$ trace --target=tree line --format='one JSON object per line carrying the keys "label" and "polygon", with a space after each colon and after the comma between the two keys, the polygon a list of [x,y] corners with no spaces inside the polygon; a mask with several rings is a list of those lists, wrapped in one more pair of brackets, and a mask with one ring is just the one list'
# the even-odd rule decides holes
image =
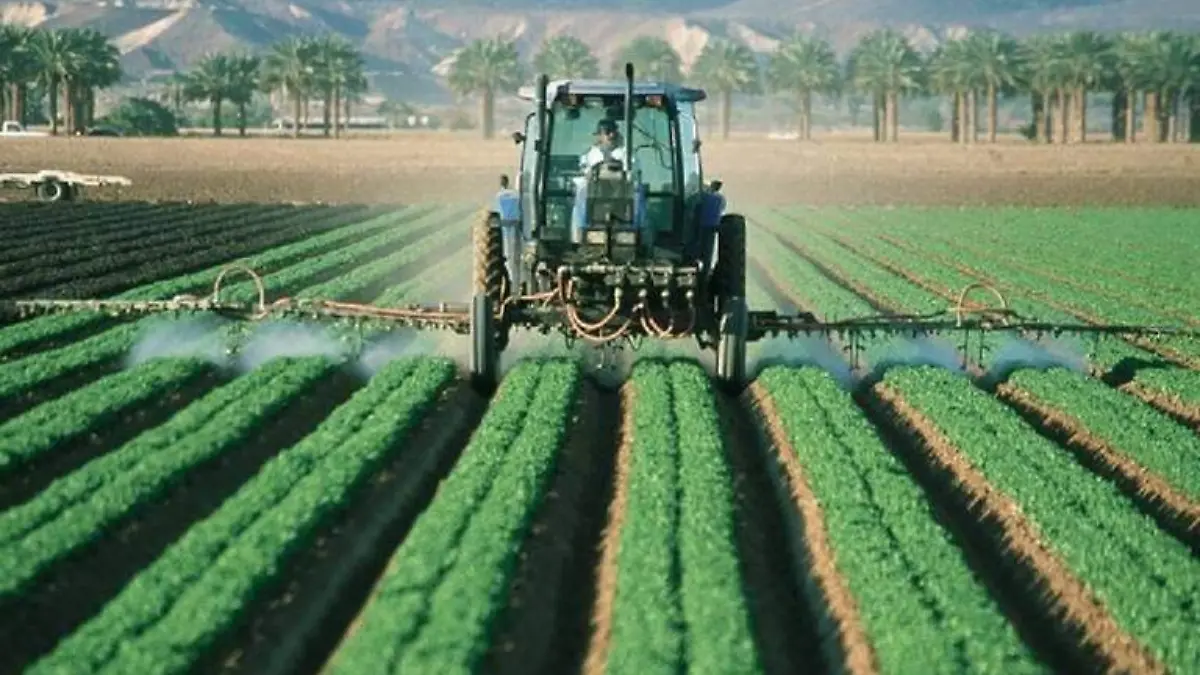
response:
{"label": "tree line", "polygon": [[[1088,96],[1097,92],[1111,93],[1114,137],[1131,143],[1139,136],[1150,142],[1200,140],[1200,36],[1164,31],[1111,34],[1083,31],[1036,35],[1021,40],[994,30],[971,30],[924,54],[896,29],[880,29],[863,36],[842,61],[827,40],[799,34],[781,42],[773,52],[761,57],[743,43],[724,39],[710,40],[686,73],[681,56],[665,39],[639,36],[620,49],[607,73],[619,77],[625,62],[632,62],[641,77],[703,86],[718,95],[722,136],[727,138],[733,113],[732,94],[777,93],[795,98],[800,138],[811,139],[813,98],[855,94],[867,97],[872,106],[876,141],[895,141],[899,134],[899,108],[903,99],[946,97],[952,105],[951,138],[958,143],[976,143],[984,126],[989,142],[996,142],[998,99],[1029,97],[1033,122],[1026,135],[1041,142],[1065,143],[1086,141]],[[491,134],[494,95],[513,91],[525,80],[515,42],[492,38],[474,41],[460,53],[450,73],[449,85],[461,94],[479,94],[485,137]],[[547,40],[533,60],[533,69],[559,79],[602,76],[601,63],[583,41],[565,34]],[[1143,111],[1140,131],[1135,123],[1139,102]],[[986,126],[977,123],[981,106],[986,114]]]}
{"label": "tree line", "polygon": [[[172,75],[164,96],[179,114],[184,103],[203,101],[210,103],[214,133],[222,134],[225,103],[235,107],[240,134],[246,134],[247,109],[256,94],[280,94],[292,107],[293,135],[299,135],[300,121],[306,118],[311,100],[322,101],[325,133],[338,133],[343,113],[348,119],[350,104],[368,90],[363,57],[353,45],[340,36],[294,37],[275,44],[262,56],[245,53],[210,54],[199,61],[192,70]],[[95,125],[95,91],[118,84],[123,77],[118,50],[100,31],[72,28],[49,30],[34,29],[12,25],[0,25],[0,110],[5,118],[25,123],[35,103],[45,102],[52,134],[59,134],[61,109],[64,129],[68,135]]]}
{"label": "tree line", "polygon": [[[446,82],[459,95],[479,97],[482,135],[494,136],[495,96],[511,95],[538,72],[557,78],[620,77],[624,62],[633,62],[640,77],[703,86],[716,94],[722,137],[728,137],[735,94],[782,94],[795,100],[800,138],[811,139],[814,97],[862,96],[871,102],[875,140],[895,141],[899,134],[899,108],[905,99],[944,97],[951,105],[951,138],[961,143],[996,140],[1000,99],[1028,99],[1033,122],[1026,135],[1041,142],[1066,143],[1086,140],[1089,95],[1100,92],[1111,94],[1113,136],[1127,142],[1200,141],[1200,35],[1161,31],[1115,34],[1081,31],[1036,35],[1022,40],[993,30],[971,30],[923,54],[899,30],[881,29],[863,36],[844,59],[839,59],[830,43],[818,37],[798,34],[781,42],[773,52],[762,56],[741,41],[710,39],[686,73],[681,55],[663,38],[643,36],[624,44],[606,70],[586,43],[565,34],[545,40],[532,60],[532,73],[523,64],[515,41],[489,37],[472,41],[456,54]],[[334,35],[290,38],[271,46],[265,54],[234,53],[206,55],[192,70],[172,76],[166,97],[178,113],[185,102],[210,102],[214,132],[221,135],[225,103],[235,107],[240,132],[245,135],[247,107],[257,93],[278,94],[292,107],[293,135],[298,135],[311,101],[321,101],[325,134],[337,133],[352,104],[369,89],[362,55],[347,39]],[[46,102],[52,133],[59,133],[59,111],[68,134],[94,125],[96,91],[117,84],[122,78],[119,51],[102,33],[89,29],[42,30],[0,24],[0,112],[23,123],[33,101]]]}

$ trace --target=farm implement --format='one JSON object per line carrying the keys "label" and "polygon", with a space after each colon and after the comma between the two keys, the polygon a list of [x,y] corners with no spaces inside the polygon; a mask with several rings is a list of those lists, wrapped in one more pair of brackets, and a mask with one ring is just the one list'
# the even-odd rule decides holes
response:
{"label": "farm implement", "polygon": [[[495,384],[499,358],[515,329],[561,333],[569,343],[583,341],[607,355],[614,350],[652,340],[695,339],[701,349],[714,351],[718,382],[737,389],[746,383],[746,344],[771,337],[820,336],[843,344],[856,368],[863,339],[882,336],[918,338],[947,333],[960,335],[963,356],[984,349],[982,334],[1001,331],[1027,336],[1075,334],[1149,337],[1200,333],[1167,326],[1109,325],[1051,323],[1019,316],[996,289],[976,283],[965,287],[954,305],[934,313],[914,315],[874,315],[826,321],[806,312],[751,311],[746,304],[746,221],[741,215],[725,212],[718,180],[704,186],[694,104],[707,98],[704,90],[653,82],[635,82],[632,64],[626,64],[624,80],[552,81],[541,75],[535,91],[522,90],[522,97],[534,103],[523,130],[512,135],[522,152],[515,212],[485,209],[474,228],[473,292],[469,302],[384,307],[319,299],[267,298],[263,281],[251,268],[235,265],[220,272],[209,297],[182,296],[162,301],[71,300],[18,300],[0,304],[0,309],[17,316],[66,311],[95,311],[113,313],[213,312],[243,321],[292,316],[320,320],[358,320],[471,335],[470,374],[487,388]],[[257,285],[258,302],[243,304],[222,301],[221,284],[228,273],[247,272]],[[992,291],[997,304],[967,302],[974,290]],[[595,145],[587,149],[577,140],[595,135]]]}
{"label": "farm implement", "polygon": [[[616,302],[598,322],[587,314],[587,305],[571,282],[580,272],[568,267],[558,271],[562,282],[549,291],[523,295],[504,295],[498,310],[485,294],[468,302],[447,302],[385,306],[311,298],[268,299],[262,277],[249,267],[231,264],[219,273],[210,296],[177,296],[168,300],[30,299],[0,301],[0,323],[37,316],[70,312],[93,312],[116,316],[163,314],[181,316],[196,313],[214,314],[238,322],[290,319],[347,323],[391,329],[443,330],[472,337],[471,375],[483,385],[494,385],[494,359],[486,350],[503,350],[512,329],[521,328],[547,334],[558,331],[569,343],[580,340],[599,349],[639,348],[645,338],[668,340],[694,338],[702,346],[726,350],[724,362],[718,361],[718,380],[737,389],[745,384],[745,344],[773,337],[818,337],[841,344],[851,365],[857,369],[863,341],[880,337],[925,338],[949,333],[958,335],[964,362],[972,352],[983,358],[985,334],[1002,332],[1033,339],[1060,335],[1154,337],[1181,336],[1200,337],[1200,331],[1168,326],[1052,323],[1024,317],[1010,308],[1001,292],[985,284],[973,284],[962,290],[955,304],[941,311],[922,314],[880,314],[824,322],[809,312],[748,311],[739,297],[739,311],[730,312],[722,325],[707,324],[707,333],[696,329],[706,312],[694,305],[677,328],[670,323],[679,320],[650,303],[650,292],[635,293],[633,302],[622,301],[622,285],[616,285]],[[229,275],[240,272],[250,276],[256,288],[257,300],[249,303],[221,300],[221,286]],[[987,305],[968,300],[974,290],[989,291],[999,304]]]}

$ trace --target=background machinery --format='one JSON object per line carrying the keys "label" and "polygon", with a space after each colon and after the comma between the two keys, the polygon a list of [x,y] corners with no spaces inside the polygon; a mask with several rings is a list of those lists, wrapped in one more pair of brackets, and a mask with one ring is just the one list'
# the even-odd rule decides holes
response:
{"label": "background machinery", "polygon": [[[445,329],[471,337],[470,372],[476,383],[487,389],[496,385],[499,358],[515,329],[552,332],[607,350],[644,340],[694,339],[702,350],[714,351],[717,383],[735,391],[746,384],[746,343],[777,335],[838,337],[855,358],[855,346],[864,335],[920,336],[947,332],[960,333],[965,359],[971,337],[997,330],[1032,336],[1062,333],[1124,336],[1200,335],[1197,331],[1169,327],[1050,323],[1018,317],[994,288],[999,306],[968,305],[967,296],[978,284],[965,288],[957,304],[935,314],[871,316],[824,322],[809,313],[783,314],[773,311],[748,311],[746,300],[746,225],[743,216],[724,212],[718,182],[705,186],[694,105],[707,97],[702,90],[671,84],[635,81],[632,64],[626,64],[624,80],[550,81],[544,74],[523,97],[535,105],[514,140],[520,148],[519,178],[521,247],[518,261],[507,261],[498,212],[485,208],[473,230],[474,255],[472,297],[466,302],[383,307],[318,299],[268,298],[255,271],[236,264],[220,272],[209,297],[180,296],[169,300],[0,300],[0,324],[34,314],[68,311],[131,313],[213,312],[249,321],[295,314],[311,320],[352,319],[425,329]],[[222,301],[221,281],[233,271],[248,273],[258,285],[258,301],[250,305]],[[586,161],[600,125],[620,130],[620,151],[612,147],[599,152],[600,161]]]}

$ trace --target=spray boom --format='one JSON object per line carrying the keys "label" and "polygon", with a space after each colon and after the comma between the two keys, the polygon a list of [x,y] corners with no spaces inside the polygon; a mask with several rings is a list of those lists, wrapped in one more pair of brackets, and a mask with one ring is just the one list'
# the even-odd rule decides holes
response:
{"label": "spray boom", "polygon": [[[322,321],[335,320],[445,330],[464,335],[471,333],[471,304],[463,303],[412,304],[393,307],[319,299],[281,298],[268,302],[262,277],[246,265],[234,264],[221,270],[208,297],[183,295],[167,300],[36,299],[0,301],[0,323],[35,315],[87,311],[114,315],[211,313],[246,322],[288,317]],[[977,283],[964,288],[954,305],[936,312],[921,314],[883,314],[835,320],[821,320],[811,313],[782,314],[773,310],[747,312],[747,341],[755,341],[774,336],[836,338],[847,344],[853,367],[857,367],[863,339],[884,336],[920,338],[942,333],[961,334],[964,359],[972,350],[971,339],[996,332],[1036,337],[1074,335],[1141,337],[1200,337],[1200,330],[1163,326],[1048,322],[1020,316],[995,287]],[[637,333],[663,339],[694,337],[694,321],[684,320],[663,325],[655,317],[646,300],[615,295],[613,310],[600,322],[585,321],[580,315],[573,286],[569,281],[552,290],[524,296],[510,296],[494,310],[496,320],[546,333],[555,327],[571,341],[579,338],[594,345],[608,345]],[[255,287],[256,301],[248,303],[222,300],[221,291],[226,276],[236,271],[249,275]],[[989,291],[999,302],[994,305],[967,302],[972,290]],[[617,315],[626,302],[636,302],[626,313],[640,317],[636,324]],[[981,339],[977,348],[981,358],[984,347]],[[571,270],[564,268],[559,275],[566,278]]]}

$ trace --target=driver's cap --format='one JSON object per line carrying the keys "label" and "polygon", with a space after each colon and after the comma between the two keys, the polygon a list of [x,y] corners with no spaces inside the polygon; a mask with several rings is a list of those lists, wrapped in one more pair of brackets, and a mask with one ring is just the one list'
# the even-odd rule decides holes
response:
{"label": "driver's cap", "polygon": [[604,133],[613,134],[617,133],[618,129],[616,122],[610,119],[601,119],[597,124],[595,133],[598,134]]}

